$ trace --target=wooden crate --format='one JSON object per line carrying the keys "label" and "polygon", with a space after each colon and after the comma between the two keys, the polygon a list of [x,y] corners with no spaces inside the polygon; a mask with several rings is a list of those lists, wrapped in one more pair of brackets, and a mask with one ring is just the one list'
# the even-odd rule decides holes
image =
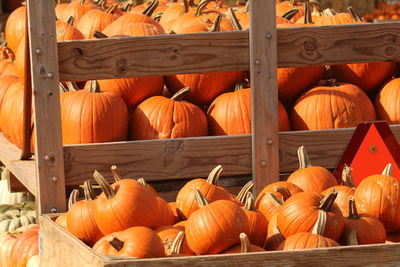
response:
{"label": "wooden crate", "polygon": [[[378,259],[389,264],[397,261],[398,245],[369,246],[295,252],[280,252],[240,255],[225,255],[170,259],[141,260],[112,258],[99,255],[54,223],[50,214],[66,210],[66,187],[78,187],[96,169],[106,174],[111,163],[118,165],[123,175],[133,178],[144,177],[150,181],[165,181],[193,177],[204,177],[217,164],[224,165],[224,175],[233,176],[253,174],[257,192],[267,184],[277,181],[280,172],[289,172],[297,169],[297,147],[301,144],[306,146],[314,164],[330,168],[335,167],[354,130],[348,129],[278,133],[276,67],[281,67],[400,60],[400,55],[397,51],[400,34],[400,24],[360,25],[275,29],[275,1],[251,0],[251,31],[105,39],[62,42],[56,45],[54,21],[54,0],[28,0],[31,69],[35,111],[35,158],[27,161],[19,160],[21,151],[11,144],[0,133],[0,159],[23,185],[38,198],[41,229],[40,247],[46,266],[127,266],[147,264],[159,265],[163,264],[176,265],[193,264],[197,266],[216,265],[283,264],[287,265],[304,264],[330,264],[330,260],[340,264],[359,262],[374,264]],[[253,135],[180,139],[62,146],[61,131],[58,81],[116,78],[139,76],[238,70],[251,70],[252,81]],[[400,138],[400,126],[392,126],[396,136]]]}

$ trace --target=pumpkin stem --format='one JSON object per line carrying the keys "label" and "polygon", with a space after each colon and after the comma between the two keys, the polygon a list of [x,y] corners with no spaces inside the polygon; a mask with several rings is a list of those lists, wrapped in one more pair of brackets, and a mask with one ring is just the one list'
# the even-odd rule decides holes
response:
{"label": "pumpkin stem", "polygon": [[60,81],[59,86],[60,93],[64,93],[69,91],[68,90]]}
{"label": "pumpkin stem", "polygon": [[118,4],[113,4],[104,12],[106,13],[113,14],[117,8],[118,6]]}
{"label": "pumpkin stem", "polygon": [[219,165],[213,169],[210,173],[207,179],[207,183],[215,185],[217,185],[219,181],[221,173],[222,173],[223,169],[221,165]]}
{"label": "pumpkin stem", "polygon": [[354,8],[350,6],[350,7],[347,8],[348,11],[356,23],[357,22],[363,22],[363,20],[361,16],[353,9]]}
{"label": "pumpkin stem", "polygon": [[330,79],[325,82],[325,86],[331,87],[335,87],[337,86],[337,82],[336,79]]}
{"label": "pumpkin stem", "polygon": [[393,172],[393,165],[389,163],[385,168],[382,173],[382,175],[391,176],[392,176]]}
{"label": "pumpkin stem", "polygon": [[293,9],[283,14],[281,17],[286,19],[289,20],[290,20],[299,13],[299,9]]}
{"label": "pumpkin stem", "polygon": [[157,0],[152,0],[149,5],[143,12],[142,14],[149,16],[149,17],[152,16],[152,15],[157,8],[159,4],[159,1]]}
{"label": "pumpkin stem", "polygon": [[349,200],[349,214],[348,219],[356,220],[360,218],[360,217],[356,208],[355,201],[355,200],[354,196],[350,196],[348,202]]}
{"label": "pumpkin stem", "polygon": [[183,7],[181,15],[183,15],[189,12],[189,11],[190,6],[188,0],[183,0],[182,3]]}
{"label": "pumpkin stem", "polygon": [[251,245],[250,241],[248,237],[245,233],[241,233],[240,235],[241,247],[241,253],[249,253],[250,251]]}
{"label": "pumpkin stem", "polygon": [[98,39],[105,39],[109,37],[103,33],[99,31],[95,31],[93,34],[94,37]]}
{"label": "pumpkin stem", "polygon": [[249,6],[250,0],[248,0],[245,5],[243,9],[242,10],[243,13],[249,13]]}
{"label": "pumpkin stem", "polygon": [[243,204],[246,198],[247,193],[253,188],[254,184],[252,181],[250,181],[244,185],[238,194],[235,199],[240,202]]}
{"label": "pumpkin stem", "polygon": [[214,24],[213,22],[213,26],[209,29],[209,32],[216,32],[220,31],[220,27],[222,20],[223,17],[220,13],[216,18]]}
{"label": "pumpkin stem", "polygon": [[296,4],[296,0],[290,0],[289,4],[292,6],[294,6]]}
{"label": "pumpkin stem", "polygon": [[71,92],[78,91],[79,89],[79,88],[75,82],[66,82],[66,84],[68,88],[69,91]]}
{"label": "pumpkin stem", "polygon": [[92,80],[90,81],[90,85],[89,92],[92,93],[100,93],[100,86],[97,80]]}
{"label": "pumpkin stem", "polygon": [[68,209],[72,207],[71,206],[77,202],[77,199],[79,195],[79,190],[75,189],[73,190],[72,191],[69,197],[68,205]]}
{"label": "pumpkin stem", "polygon": [[204,15],[203,14],[204,9],[207,7],[207,6],[212,0],[202,0],[198,5],[195,11],[195,15],[198,16]]}
{"label": "pumpkin stem", "polygon": [[357,236],[357,232],[355,229],[351,231],[348,236],[347,243],[348,246],[356,246],[360,245],[358,243]]}
{"label": "pumpkin stem", "polygon": [[314,234],[319,235],[323,235],[325,231],[327,219],[327,214],[325,211],[321,210],[319,210],[318,217],[315,224],[313,229],[311,233]]}
{"label": "pumpkin stem", "polygon": [[354,180],[352,175],[352,171],[353,169],[346,165],[345,165],[343,170],[342,173],[342,181],[343,185],[353,188],[355,188],[355,185]]}
{"label": "pumpkin stem", "polygon": [[181,89],[170,98],[175,101],[180,101],[184,100],[184,99],[188,94],[190,92],[190,88],[189,87],[185,87]]}
{"label": "pumpkin stem", "polygon": [[85,198],[85,202],[86,200],[87,202],[95,200],[96,198],[91,182],[88,180],[86,181],[85,181],[83,186]]}
{"label": "pumpkin stem", "polygon": [[158,22],[159,22],[163,14],[163,12],[159,12],[157,13],[153,16],[153,20],[157,21]]}
{"label": "pumpkin stem", "polygon": [[200,208],[201,208],[209,204],[208,200],[206,199],[202,193],[198,190],[196,190],[195,195],[195,200],[199,207]]}
{"label": "pumpkin stem", "polygon": [[244,208],[244,209],[249,211],[253,211],[255,210],[254,205],[255,200],[254,196],[251,192],[247,192],[246,197]]}
{"label": "pumpkin stem", "polygon": [[312,10],[311,6],[308,2],[304,2],[304,24],[313,24],[312,15]]}
{"label": "pumpkin stem", "polygon": [[178,255],[183,253],[183,244],[185,236],[185,232],[184,231],[180,231],[175,238],[171,246],[171,250],[170,255]]}
{"label": "pumpkin stem", "polygon": [[72,16],[71,15],[67,21],[67,24],[71,25],[72,27],[74,23],[74,17]]}
{"label": "pumpkin stem", "polygon": [[272,202],[272,203],[276,208],[280,208],[283,204],[284,202],[273,194],[274,193],[268,193],[268,197],[271,198]]}
{"label": "pumpkin stem", "polygon": [[236,15],[233,9],[234,8],[229,8],[227,12],[227,16],[231,23],[235,31],[239,31],[243,30],[243,29],[239,21],[238,20]]}
{"label": "pumpkin stem", "polygon": [[118,251],[119,251],[123,248],[124,244],[124,242],[115,237],[113,237],[113,239],[109,241],[109,243],[112,247]]}
{"label": "pumpkin stem", "polygon": [[328,8],[324,10],[324,14],[328,16],[333,16],[337,15],[336,11],[330,8]]}
{"label": "pumpkin stem", "polygon": [[123,179],[122,178],[122,177],[117,166],[116,165],[112,165],[114,166],[111,166],[111,170],[114,180],[117,182]]}
{"label": "pumpkin stem", "polygon": [[93,176],[96,181],[100,186],[107,199],[109,199],[115,196],[115,193],[112,187],[111,186],[101,174],[96,170],[93,175]]}
{"label": "pumpkin stem", "polygon": [[320,201],[319,209],[324,211],[327,212],[329,211],[334,203],[335,200],[338,194],[337,190],[338,189],[334,188]]}
{"label": "pumpkin stem", "polygon": [[144,178],[140,178],[136,180],[138,183],[146,187],[147,187],[147,183]]}
{"label": "pumpkin stem", "polygon": [[299,169],[304,169],[312,166],[310,162],[310,160],[307,152],[306,151],[304,146],[300,146],[297,151],[299,162]]}
{"label": "pumpkin stem", "polygon": [[280,193],[283,197],[283,201],[285,201],[291,197],[292,196],[289,190],[286,188],[278,186],[274,186],[273,190],[275,191],[273,192],[277,192]]}

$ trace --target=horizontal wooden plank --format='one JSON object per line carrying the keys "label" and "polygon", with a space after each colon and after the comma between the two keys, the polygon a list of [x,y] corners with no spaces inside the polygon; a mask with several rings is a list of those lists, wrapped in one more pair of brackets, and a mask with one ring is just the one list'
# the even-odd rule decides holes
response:
{"label": "horizontal wooden plank", "polygon": [[[249,37],[247,31],[235,32],[230,32],[171,35],[144,37],[115,38],[96,40],[70,41],[58,43],[60,70],[60,80],[65,81],[75,81],[93,79],[104,79],[139,76],[163,75],[217,71],[244,70],[249,70]],[[399,44],[400,40],[400,22],[369,24],[278,29],[278,66],[283,67],[382,61],[393,61],[400,60]]]}
{"label": "horizontal wooden plank", "polygon": [[35,167],[35,162],[33,159],[24,161],[20,160],[21,150],[7,140],[1,132],[0,134],[0,162],[9,169],[12,174],[34,195],[36,196],[37,192],[36,176]]}

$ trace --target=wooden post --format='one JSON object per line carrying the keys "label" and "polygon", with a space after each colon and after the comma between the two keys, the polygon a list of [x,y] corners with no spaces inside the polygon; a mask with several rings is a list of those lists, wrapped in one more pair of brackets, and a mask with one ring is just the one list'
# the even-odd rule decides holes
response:
{"label": "wooden post", "polygon": [[36,173],[38,184],[38,190],[37,194],[39,209],[39,213],[47,213],[64,212],[66,208],[65,181],[64,180],[64,165],[62,139],[60,106],[59,91],[59,75],[55,20],[55,4],[53,0],[28,0],[28,10],[31,59],[31,67],[33,94],[35,133],[35,147]]}
{"label": "wooden post", "polygon": [[275,1],[269,0],[250,0],[251,25],[250,36],[250,62],[252,97],[252,153],[253,179],[256,184],[255,191],[260,192],[264,186],[279,180],[279,137],[278,133],[279,129],[277,77],[277,45]]}

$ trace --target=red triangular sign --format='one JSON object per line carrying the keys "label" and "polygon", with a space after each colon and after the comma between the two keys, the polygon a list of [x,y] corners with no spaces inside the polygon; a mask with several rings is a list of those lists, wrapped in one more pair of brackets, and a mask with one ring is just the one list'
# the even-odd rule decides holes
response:
{"label": "red triangular sign", "polygon": [[334,172],[335,177],[340,181],[343,168],[345,164],[349,166],[353,169],[353,176],[356,187],[365,178],[369,176],[381,173],[387,164],[389,163],[393,164],[393,176],[400,181],[400,146],[395,136],[386,122],[360,123],[352,137],[337,167]]}

